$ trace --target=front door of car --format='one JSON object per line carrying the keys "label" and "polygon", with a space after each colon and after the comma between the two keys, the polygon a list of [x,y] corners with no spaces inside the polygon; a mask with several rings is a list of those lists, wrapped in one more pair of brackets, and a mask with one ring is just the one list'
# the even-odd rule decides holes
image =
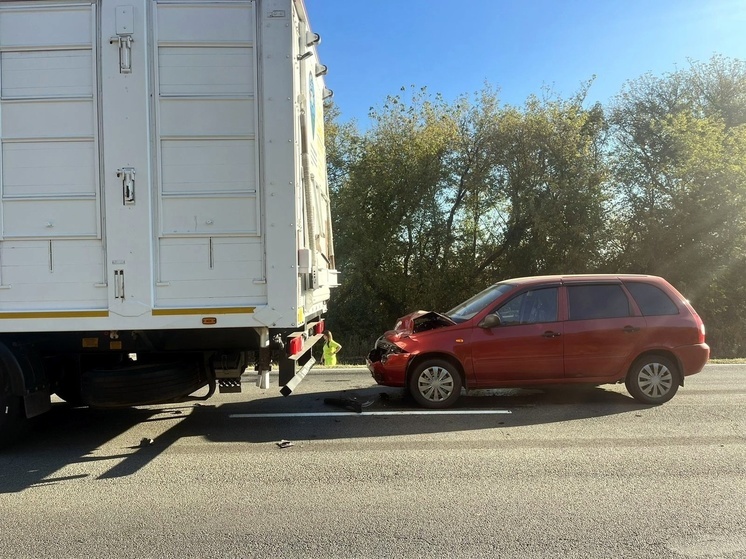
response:
{"label": "front door of car", "polygon": [[624,368],[634,355],[645,334],[646,322],[642,316],[636,316],[621,283],[612,284],[592,284],[570,285],[566,286],[568,301],[568,319],[565,325],[565,370],[567,378],[612,378],[624,373]]}
{"label": "front door of car", "polygon": [[559,321],[559,287],[554,286],[524,291],[492,311],[500,318],[500,324],[489,328],[474,327],[471,345],[471,352],[476,386],[487,387],[506,382],[526,380],[549,380],[563,378],[563,323]]}

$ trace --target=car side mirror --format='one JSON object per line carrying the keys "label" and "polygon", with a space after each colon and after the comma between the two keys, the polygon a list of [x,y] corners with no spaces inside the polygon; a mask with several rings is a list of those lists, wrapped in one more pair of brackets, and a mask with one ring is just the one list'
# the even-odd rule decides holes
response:
{"label": "car side mirror", "polygon": [[499,326],[501,323],[499,316],[496,314],[488,314],[477,326],[484,329],[488,329]]}

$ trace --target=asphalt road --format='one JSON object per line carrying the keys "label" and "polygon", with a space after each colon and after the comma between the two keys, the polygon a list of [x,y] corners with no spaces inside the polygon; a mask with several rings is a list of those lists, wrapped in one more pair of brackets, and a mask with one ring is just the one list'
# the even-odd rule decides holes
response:
{"label": "asphalt road", "polygon": [[[376,387],[365,369],[313,370],[290,398],[279,396],[275,376],[269,390],[259,390],[247,377],[243,394],[218,395],[208,401],[107,412],[56,404],[21,444],[0,452],[0,557],[202,558],[213,557],[330,558],[405,557],[740,559],[746,557],[746,365],[711,365],[688,381],[672,401],[658,408],[636,404],[620,386],[576,390],[528,391],[495,391],[462,397],[451,414],[421,413],[398,390]],[[369,405],[359,414],[325,399],[351,396]]]}

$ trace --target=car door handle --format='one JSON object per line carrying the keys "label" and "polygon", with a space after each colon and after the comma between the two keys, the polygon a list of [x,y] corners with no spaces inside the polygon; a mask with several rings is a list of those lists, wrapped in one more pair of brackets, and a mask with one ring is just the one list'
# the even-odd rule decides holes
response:
{"label": "car door handle", "polygon": [[541,335],[546,338],[553,338],[558,337],[561,335],[560,332],[548,331],[545,332]]}
{"label": "car door handle", "polygon": [[630,325],[628,325],[624,327],[623,330],[625,333],[633,333],[639,331],[640,329],[639,327],[635,327]]}

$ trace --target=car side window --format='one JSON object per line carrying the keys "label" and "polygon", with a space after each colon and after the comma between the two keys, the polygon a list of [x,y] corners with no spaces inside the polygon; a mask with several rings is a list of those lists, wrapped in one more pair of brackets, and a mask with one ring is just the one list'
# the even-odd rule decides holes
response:
{"label": "car side window", "polygon": [[641,282],[626,282],[625,284],[635,300],[644,316],[652,316],[675,315],[679,314],[679,310],[676,305],[663,290],[654,285]]}
{"label": "car side window", "polygon": [[501,325],[531,324],[557,321],[558,313],[558,287],[552,287],[527,291],[510,300],[494,312],[500,317]]}
{"label": "car side window", "polygon": [[607,285],[582,285],[568,286],[569,306],[569,320],[579,320],[626,317],[630,315],[630,306],[626,295],[620,284],[609,284]]}

